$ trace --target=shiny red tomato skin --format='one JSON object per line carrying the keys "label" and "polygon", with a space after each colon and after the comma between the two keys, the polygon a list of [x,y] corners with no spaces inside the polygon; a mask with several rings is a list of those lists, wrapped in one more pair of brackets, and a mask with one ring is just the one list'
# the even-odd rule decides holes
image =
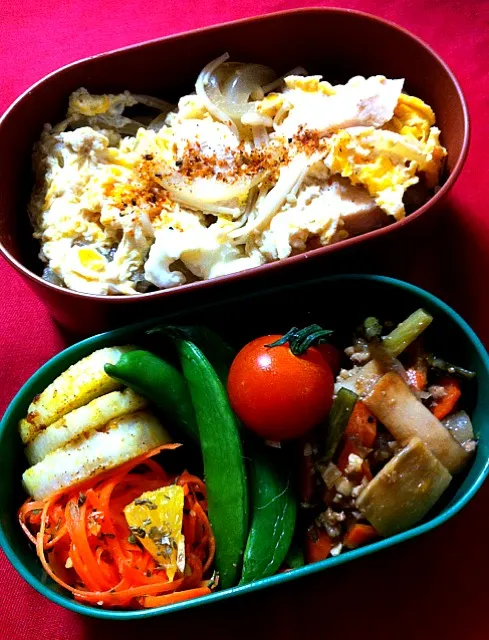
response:
{"label": "shiny red tomato skin", "polygon": [[302,356],[296,356],[291,353],[288,344],[275,347],[265,346],[281,338],[278,334],[258,338],[249,343],[238,353],[231,366],[228,379],[228,392],[231,406],[243,423],[261,437],[272,440],[286,440],[296,438],[308,432],[328,415],[332,402],[334,379],[329,364],[316,347],[310,347]]}
{"label": "shiny red tomato skin", "polygon": [[326,359],[334,375],[338,374],[341,368],[342,355],[339,349],[338,349],[332,344],[327,343],[325,344],[321,344],[317,347],[322,356]]}

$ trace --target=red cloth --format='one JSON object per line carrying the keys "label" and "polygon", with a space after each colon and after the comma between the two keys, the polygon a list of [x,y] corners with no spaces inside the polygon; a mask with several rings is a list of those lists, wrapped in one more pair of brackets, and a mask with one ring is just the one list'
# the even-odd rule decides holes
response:
{"label": "red cloth", "polygon": [[[283,638],[346,635],[370,638],[487,638],[486,577],[489,566],[489,521],[483,504],[489,499],[489,483],[462,512],[441,528],[411,542],[296,583],[182,614],[117,625],[81,617],[50,603],[25,584],[0,552],[0,638],[7,640],[40,637],[52,640],[95,640],[115,635],[122,639],[160,634],[169,637],[199,634],[220,638]],[[485,194],[489,164],[485,147],[489,138],[489,3],[485,0],[458,1],[452,0],[354,0],[334,5],[369,11],[403,25],[432,45],[455,71],[467,96],[472,119],[472,142],[468,162],[454,190],[435,236],[419,238],[400,254],[394,245],[382,269],[430,289],[456,307],[489,345],[487,278],[489,271],[489,223]],[[149,3],[136,0],[5,0],[0,3],[1,112],[32,83],[62,65],[93,54],[164,35],[237,18],[318,3],[271,0],[186,0]],[[0,408],[2,412],[20,385],[44,362],[66,344],[65,339],[31,291],[6,263],[0,260],[2,353]]]}

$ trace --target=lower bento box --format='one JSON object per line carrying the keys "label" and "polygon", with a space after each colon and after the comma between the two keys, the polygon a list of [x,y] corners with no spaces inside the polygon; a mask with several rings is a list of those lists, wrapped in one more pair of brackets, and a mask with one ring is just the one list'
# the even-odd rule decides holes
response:
{"label": "lower bento box", "polygon": [[[148,617],[209,603],[295,579],[357,558],[403,541],[436,527],[458,512],[478,490],[487,475],[489,467],[489,358],[481,342],[467,324],[447,305],[430,294],[412,285],[386,277],[359,275],[346,275],[311,280],[295,285],[288,285],[164,316],[95,336],[73,345],[50,360],[23,386],[6,411],[0,426],[0,451],[3,467],[3,480],[0,486],[0,543],[9,560],[30,585],[52,601],[74,611],[91,616],[110,619],[124,619]],[[77,602],[46,575],[32,547],[25,538],[17,519],[17,512],[24,499],[21,478],[26,463],[17,425],[26,414],[31,400],[71,365],[98,349],[132,342],[150,348],[152,337],[145,332],[159,324],[180,325],[198,324],[212,328],[237,348],[258,335],[286,332],[290,327],[317,324],[334,329],[349,327],[353,330],[366,316],[402,319],[420,306],[432,315],[438,330],[431,333],[430,340],[436,351],[457,364],[475,372],[478,387],[472,399],[471,418],[478,445],[470,463],[464,471],[455,477],[441,499],[421,522],[405,531],[323,560],[228,589],[218,589],[202,597],[155,608],[128,611],[103,609]]]}

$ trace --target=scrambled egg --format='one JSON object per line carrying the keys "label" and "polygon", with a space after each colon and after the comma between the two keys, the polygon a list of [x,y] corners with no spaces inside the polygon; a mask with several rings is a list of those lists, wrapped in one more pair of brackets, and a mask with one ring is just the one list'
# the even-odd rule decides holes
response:
{"label": "scrambled egg", "polygon": [[433,110],[420,99],[403,93],[403,80],[379,76],[353,78],[343,85],[332,85],[318,76],[288,75],[280,88],[247,103],[244,115],[233,119],[225,115],[225,95],[203,93],[197,82],[197,93],[181,98],[177,108],[156,118],[150,127],[123,114],[127,108],[159,101],[128,93],[93,96],[82,88],[71,95],[66,119],[54,127],[46,126],[35,152],[36,186],[28,208],[35,236],[41,243],[40,257],[47,265],[44,278],[77,291],[96,294],[136,294],[152,288],[170,288],[198,279],[208,279],[279,260],[314,247],[323,246],[405,217],[405,190],[421,181],[428,196],[438,186],[446,152],[440,143]]}

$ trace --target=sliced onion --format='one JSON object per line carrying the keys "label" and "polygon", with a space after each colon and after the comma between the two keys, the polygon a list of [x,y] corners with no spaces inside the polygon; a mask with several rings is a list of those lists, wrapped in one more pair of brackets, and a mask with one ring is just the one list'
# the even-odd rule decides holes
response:
{"label": "sliced onion", "polygon": [[250,111],[250,99],[262,99],[264,95],[262,85],[272,80],[275,76],[273,70],[263,65],[234,63],[227,62],[229,57],[227,53],[208,64],[199,75],[196,85],[196,92],[203,100],[208,110],[215,118],[229,126],[235,135],[238,135],[238,128],[241,124],[241,118]]}
{"label": "sliced onion", "polygon": [[442,421],[443,425],[447,428],[455,439],[461,444],[465,443],[465,442],[474,438],[474,433],[472,424],[470,418],[466,412],[462,410],[449,416]]}
{"label": "sliced onion", "polygon": [[253,138],[255,147],[268,145],[269,141],[269,137],[266,128],[262,125],[257,125],[252,127]]}
{"label": "sliced onion", "polygon": [[246,241],[246,238],[251,231],[262,229],[268,225],[273,217],[280,209],[284,203],[288,195],[292,193],[297,193],[308,171],[308,159],[299,155],[294,158],[290,164],[281,167],[279,179],[275,185],[260,203],[256,218],[248,223],[242,228],[230,233],[230,237],[232,237],[236,240]]}
{"label": "sliced onion", "polygon": [[165,125],[166,119],[168,117],[168,113],[161,113],[148,124],[148,129],[157,132]]}
{"label": "sliced onion", "polygon": [[269,82],[275,78],[275,73],[268,67],[257,64],[246,64],[234,72],[227,82],[222,95],[227,106],[226,111],[233,119],[238,120],[249,110],[249,102],[251,95],[258,91],[263,98],[262,84]]}
{"label": "sliced onion", "polygon": [[175,109],[175,105],[155,97],[145,95],[137,94],[133,94],[133,96],[137,102],[144,105],[167,113]]}
{"label": "sliced onion", "polygon": [[112,130],[124,135],[135,135],[140,128],[146,128],[142,123],[127,117],[120,115],[114,115],[98,114],[98,115],[74,118],[66,120],[65,123],[70,125],[74,129],[86,126]]}
{"label": "sliced onion", "polygon": [[202,99],[208,111],[218,120],[229,126],[232,132],[238,139],[240,138],[238,130],[235,124],[222,107],[223,99],[220,91],[217,77],[214,73],[217,68],[229,59],[229,54],[227,52],[209,63],[203,68],[199,75],[195,86],[197,95]]}
{"label": "sliced onion", "polygon": [[280,87],[284,81],[286,77],[294,75],[307,76],[309,72],[302,67],[295,67],[295,68],[273,81],[266,85],[262,87],[264,94],[271,92]]}
{"label": "sliced onion", "polygon": [[174,178],[168,177],[157,180],[168,192],[172,200],[176,202],[196,210],[217,215],[227,215],[235,218],[241,216],[241,209],[237,207],[225,206],[227,202],[241,198],[248,193],[253,184],[245,185],[241,183],[228,184],[211,180],[202,179],[189,184],[183,181],[176,182]]}

